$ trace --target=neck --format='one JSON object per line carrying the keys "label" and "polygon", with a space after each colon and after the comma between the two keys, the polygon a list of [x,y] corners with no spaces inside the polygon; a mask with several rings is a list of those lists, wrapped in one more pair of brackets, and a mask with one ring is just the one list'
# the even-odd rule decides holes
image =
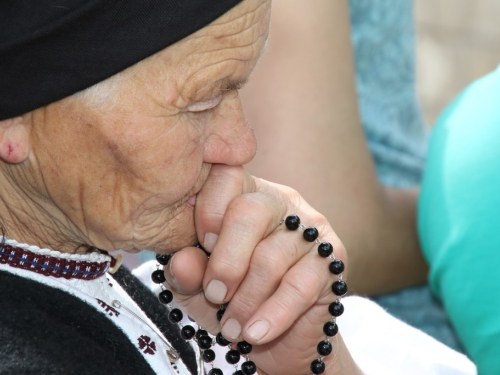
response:
{"label": "neck", "polygon": [[81,234],[76,231],[65,217],[51,202],[50,197],[46,197],[37,192],[36,186],[32,178],[34,171],[30,171],[26,165],[3,165],[1,169],[2,178],[0,182],[0,223],[3,227],[4,235],[8,238],[27,243],[43,248],[49,248],[68,253],[83,253],[87,252],[87,246],[83,246],[86,242]]}

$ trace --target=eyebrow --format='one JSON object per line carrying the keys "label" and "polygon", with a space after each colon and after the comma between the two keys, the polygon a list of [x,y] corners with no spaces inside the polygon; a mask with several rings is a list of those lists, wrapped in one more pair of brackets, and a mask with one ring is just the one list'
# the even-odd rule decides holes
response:
{"label": "eyebrow", "polygon": [[225,91],[238,90],[242,89],[244,86],[248,81],[248,77],[247,77],[244,79],[239,81],[233,82],[228,82],[221,90],[221,91]]}

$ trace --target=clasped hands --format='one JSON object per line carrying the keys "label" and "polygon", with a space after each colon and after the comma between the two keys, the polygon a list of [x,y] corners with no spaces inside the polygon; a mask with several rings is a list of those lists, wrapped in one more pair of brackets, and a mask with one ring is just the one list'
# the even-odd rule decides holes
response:
{"label": "clasped hands", "polygon": [[[233,342],[245,340],[254,346],[250,358],[257,364],[259,374],[308,374],[311,361],[319,357],[316,348],[318,342],[326,338],[321,327],[331,318],[327,307],[335,298],[330,286],[337,278],[328,271],[329,261],[317,255],[317,244],[305,241],[300,231],[289,231],[280,223],[287,215],[297,214],[305,225],[316,226],[322,241],[328,241],[333,245],[335,257],[347,262],[345,249],[325,218],[308,205],[298,193],[292,189],[250,176],[242,167],[214,165],[204,186],[198,194],[195,206],[195,223],[197,235],[210,257],[197,247],[187,247],[177,252],[166,267],[165,274],[177,302],[201,326],[213,334],[222,330],[224,337]],[[333,353],[324,358],[328,374],[348,373],[350,366],[355,366],[339,334],[332,338]],[[220,305],[229,303],[220,322],[215,318]]]}

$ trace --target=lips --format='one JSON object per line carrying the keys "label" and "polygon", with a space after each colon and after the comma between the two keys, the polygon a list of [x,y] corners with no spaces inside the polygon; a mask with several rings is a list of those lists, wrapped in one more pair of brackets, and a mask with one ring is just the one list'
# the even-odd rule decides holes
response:
{"label": "lips", "polygon": [[192,206],[195,206],[197,195],[198,194],[196,194],[192,195],[188,200],[187,203]]}
{"label": "lips", "polygon": [[191,192],[192,194],[188,199],[186,202],[189,205],[194,207],[196,202],[197,196],[197,195],[203,187],[207,179],[211,169],[212,164],[203,163],[203,169],[201,173],[201,177],[196,185]]}

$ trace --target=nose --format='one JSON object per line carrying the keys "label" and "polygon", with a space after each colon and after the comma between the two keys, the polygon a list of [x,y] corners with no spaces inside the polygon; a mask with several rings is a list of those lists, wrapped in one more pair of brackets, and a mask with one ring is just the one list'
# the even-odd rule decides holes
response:
{"label": "nose", "polygon": [[207,135],[204,147],[204,162],[214,164],[224,164],[233,166],[247,164],[255,155],[257,147],[256,139],[252,128],[248,124],[244,116],[241,102],[237,94],[232,98],[224,99],[219,105],[218,111],[214,111],[206,130]]}

